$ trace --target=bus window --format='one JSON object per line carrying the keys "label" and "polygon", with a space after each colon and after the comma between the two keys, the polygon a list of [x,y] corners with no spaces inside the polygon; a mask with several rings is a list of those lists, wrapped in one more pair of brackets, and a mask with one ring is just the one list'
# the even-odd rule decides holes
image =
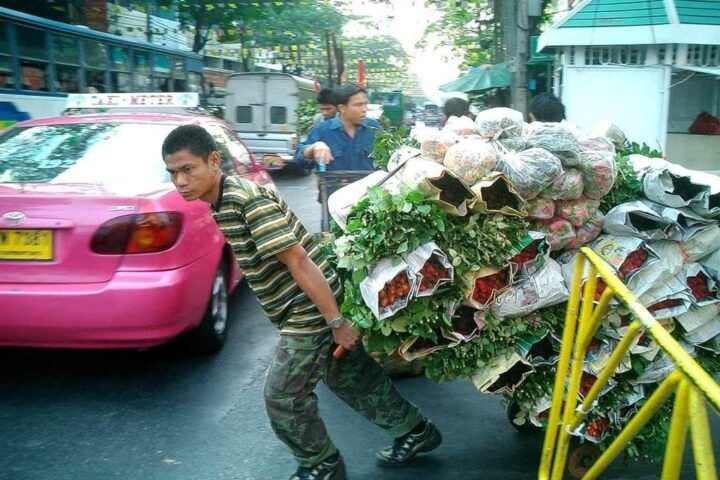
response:
{"label": "bus window", "polygon": [[151,79],[150,58],[148,52],[142,51],[133,51],[134,55],[134,61],[133,65],[134,69],[134,85],[135,91],[141,92],[152,91]]}
{"label": "bus window", "polygon": [[131,93],[129,67],[129,49],[113,45],[110,45],[110,57],[111,79],[111,91],[119,93]]}
{"label": "bus window", "polygon": [[153,74],[154,90],[165,91],[171,91],[170,78],[171,80],[171,69],[172,65],[168,56],[166,55],[154,53],[153,56]]}
{"label": "bus window", "polygon": [[12,60],[10,53],[9,45],[7,41],[7,27],[5,22],[0,21],[0,88],[15,88],[14,80],[14,76],[12,64]]}
{"label": "bus window", "polygon": [[75,93],[80,93],[80,71],[79,52],[76,38],[53,33],[52,36],[52,41],[54,57],[56,68],[56,81],[55,90],[60,92]]}
{"label": "bus window", "polygon": [[34,90],[49,91],[49,65],[47,59],[47,50],[45,42],[45,32],[38,29],[15,25],[22,78],[21,85],[24,90]]}
{"label": "bus window", "polygon": [[92,40],[83,40],[84,44],[84,61],[86,76],[87,92],[95,92],[102,93],[106,92],[105,83],[105,73],[107,58],[107,49],[106,45],[100,42]]}

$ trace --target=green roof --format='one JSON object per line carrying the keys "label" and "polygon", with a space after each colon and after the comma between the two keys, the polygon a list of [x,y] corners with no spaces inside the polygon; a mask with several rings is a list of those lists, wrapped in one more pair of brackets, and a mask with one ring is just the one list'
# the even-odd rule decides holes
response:
{"label": "green roof", "polygon": [[[562,24],[560,28],[638,26],[669,24],[669,20],[663,0],[632,1],[628,0],[592,0]],[[686,2],[690,3],[707,3],[705,2]],[[717,1],[711,2],[717,5]]]}
{"label": "green roof", "polygon": [[675,0],[675,4],[680,22],[688,24],[703,24],[720,25],[720,1],[716,0],[696,0],[692,1],[686,0]]}

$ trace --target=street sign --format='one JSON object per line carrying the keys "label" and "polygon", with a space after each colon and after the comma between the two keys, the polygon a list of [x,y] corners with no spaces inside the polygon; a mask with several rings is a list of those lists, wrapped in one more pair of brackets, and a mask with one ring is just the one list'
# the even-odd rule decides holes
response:
{"label": "street sign", "polygon": [[199,106],[199,95],[195,92],[159,92],[155,93],[123,93],[101,94],[69,94],[67,99],[66,108],[125,108],[129,107],[138,108],[170,107],[193,108]]}

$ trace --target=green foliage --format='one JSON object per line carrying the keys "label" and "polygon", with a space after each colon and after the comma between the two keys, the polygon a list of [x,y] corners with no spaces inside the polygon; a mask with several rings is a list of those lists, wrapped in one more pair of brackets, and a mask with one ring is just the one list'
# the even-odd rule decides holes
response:
{"label": "green foliage", "polygon": [[397,128],[385,126],[382,132],[375,132],[375,136],[373,150],[371,154],[373,161],[375,167],[381,169],[387,169],[387,164],[392,154],[400,148],[406,146],[419,147],[419,143],[415,140],[409,137],[410,130],[405,126]]}
{"label": "green foliage", "polygon": [[609,193],[601,199],[600,206],[600,210],[605,213],[614,207],[620,204],[637,199],[642,197],[643,191],[642,183],[635,173],[629,161],[628,157],[622,153],[618,153],[616,157],[616,162],[618,169],[618,173],[613,187]]}
{"label": "green foliage", "polygon": [[312,126],[314,117],[318,112],[317,105],[317,101],[313,99],[307,99],[298,103],[298,107],[296,111],[297,119],[297,129],[299,135],[305,134]]}

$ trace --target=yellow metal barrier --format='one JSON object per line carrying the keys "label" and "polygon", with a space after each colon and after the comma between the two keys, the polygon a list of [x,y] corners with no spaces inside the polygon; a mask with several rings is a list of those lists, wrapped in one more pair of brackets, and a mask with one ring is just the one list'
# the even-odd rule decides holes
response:
{"label": "yellow metal barrier", "polygon": [[[650,419],[668,397],[676,393],[661,479],[679,479],[688,426],[691,438],[697,478],[704,480],[713,480],[717,478],[706,408],[706,399],[720,413],[720,387],[671,336],[625,286],[612,269],[596,254],[587,247],[581,249],[575,264],[552,400],[538,476],[540,480],[559,480],[563,478],[572,432],[579,426],[642,329],[649,333],[661,348],[675,362],[675,370],[664,380],[611,444],[585,473],[582,479],[595,479],[610,465]],[[631,310],[635,319],[613,353],[579,408],[577,402],[583,364],[587,349],[611,301],[616,296]],[[598,273],[607,286],[597,304],[594,304]],[[589,260],[588,275],[583,289],[583,273]]]}

